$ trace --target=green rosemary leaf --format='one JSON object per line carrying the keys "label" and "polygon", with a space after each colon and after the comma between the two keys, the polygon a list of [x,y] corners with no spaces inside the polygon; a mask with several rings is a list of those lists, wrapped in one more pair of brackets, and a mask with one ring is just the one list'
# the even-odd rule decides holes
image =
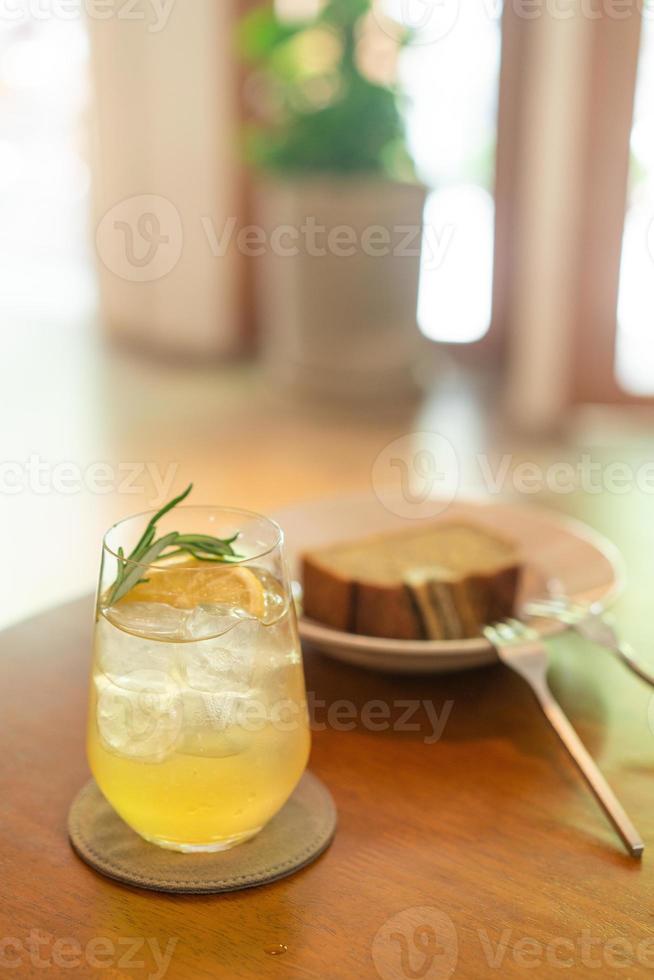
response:
{"label": "green rosemary leaf", "polygon": [[122,546],[117,553],[117,572],[116,579],[109,591],[108,605],[111,605],[120,600],[136,585],[150,580],[141,577],[142,567],[158,560],[167,561],[172,558],[187,554],[199,561],[210,563],[228,563],[241,557],[234,550],[232,546],[239,536],[239,531],[227,540],[201,534],[180,534],[174,531],[156,540],[157,521],[186,498],[193,488],[192,482],[180,495],[169,502],[153,515],[136,545],[126,559]]}
{"label": "green rosemary leaf", "polygon": [[193,488],[193,483],[190,483],[184,491],[180,495],[169,502],[160,509],[151,519],[148,526],[150,527],[155,526],[162,517],[172,509],[188,497]]}
{"label": "green rosemary leaf", "polygon": [[213,555],[201,552],[189,545],[186,545],[184,549],[188,554],[200,561],[208,563],[213,563],[228,564],[230,560],[235,556],[225,555]]}
{"label": "green rosemary leaf", "polygon": [[191,482],[186,489],[177,497],[167,503],[158,511],[153,516],[148,523],[141,538],[129,556],[131,560],[136,560],[135,557],[142,553],[150,544],[156,532],[156,524],[163,516],[180,503],[187,497],[193,488],[193,484]]}
{"label": "green rosemary leaf", "polygon": [[130,555],[131,560],[137,560],[138,555],[143,553],[153,541],[156,534],[156,526],[151,526],[146,531],[142,537],[140,542],[133,550]]}
{"label": "green rosemary leaf", "polygon": [[205,551],[212,554],[227,555],[235,557],[234,550],[228,542],[224,540],[205,536],[187,535],[180,535],[178,542],[179,547],[190,547],[201,551]]}
{"label": "green rosemary leaf", "polygon": [[141,578],[142,572],[142,565],[150,564],[156,560],[166,548],[175,543],[177,536],[177,532],[172,532],[156,541],[143,553],[141,563],[131,567],[121,579],[116,579],[109,600],[109,605],[113,605],[133,588]]}

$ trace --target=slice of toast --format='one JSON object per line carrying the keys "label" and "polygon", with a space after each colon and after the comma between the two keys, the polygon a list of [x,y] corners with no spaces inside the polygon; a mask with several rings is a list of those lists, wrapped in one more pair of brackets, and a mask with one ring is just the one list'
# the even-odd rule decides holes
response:
{"label": "slice of toast", "polygon": [[520,576],[521,564],[517,548],[510,540],[476,524],[444,522],[340,544],[309,552],[303,556],[304,611],[307,616],[336,629],[371,636],[404,639],[454,639],[478,636],[483,625],[512,614]]}

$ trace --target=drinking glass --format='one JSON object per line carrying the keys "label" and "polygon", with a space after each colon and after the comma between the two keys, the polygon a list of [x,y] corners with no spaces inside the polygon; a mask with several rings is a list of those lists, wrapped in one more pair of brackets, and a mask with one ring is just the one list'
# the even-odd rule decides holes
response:
{"label": "drinking glass", "polygon": [[87,746],[90,768],[101,791],[123,820],[145,839],[160,846],[182,851],[214,851],[229,848],[256,835],[287,801],[306,767],[310,745],[303,668],[294,608],[283,553],[283,532],[272,520],[244,510],[190,506],[173,509],[157,522],[157,537],[175,531],[228,539],[238,534],[233,546],[239,557],[226,563],[201,561],[181,555],[143,565],[127,559],[153,514],[141,514],[118,523],[105,535],[97,601]]}

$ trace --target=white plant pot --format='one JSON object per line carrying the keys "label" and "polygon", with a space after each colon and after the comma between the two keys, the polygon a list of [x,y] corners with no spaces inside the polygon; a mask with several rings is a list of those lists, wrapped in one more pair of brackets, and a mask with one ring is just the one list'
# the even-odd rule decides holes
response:
{"label": "white plant pot", "polygon": [[364,398],[405,394],[415,389],[415,367],[423,342],[416,323],[416,312],[425,189],[421,185],[404,184],[376,178],[342,178],[320,177],[261,181],[255,194],[256,220],[265,230],[265,243],[257,262],[257,306],[263,356],[270,373],[285,384],[318,394]]}

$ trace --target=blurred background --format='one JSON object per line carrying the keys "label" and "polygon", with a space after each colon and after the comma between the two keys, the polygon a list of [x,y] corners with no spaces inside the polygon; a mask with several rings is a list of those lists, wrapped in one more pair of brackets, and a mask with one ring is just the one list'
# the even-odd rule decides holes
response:
{"label": "blurred background", "polygon": [[[400,457],[419,491],[433,489],[440,449],[442,439],[454,450],[460,489],[525,496],[583,517],[618,540],[637,571],[646,570],[652,487],[639,483],[620,494],[577,484],[561,491],[548,479],[525,492],[509,477],[521,463],[576,465],[581,458],[642,469],[652,457],[654,384],[654,27],[647,6],[609,0],[514,0],[219,0],[21,0],[0,4],[0,301],[2,390],[0,496],[3,543],[1,623],[5,624],[93,588],[103,531],[122,516],[159,505],[193,479],[195,502],[237,505],[268,512],[302,498],[379,490]],[[380,477],[376,461],[388,457],[393,465]],[[505,458],[502,481],[488,481]]]}

